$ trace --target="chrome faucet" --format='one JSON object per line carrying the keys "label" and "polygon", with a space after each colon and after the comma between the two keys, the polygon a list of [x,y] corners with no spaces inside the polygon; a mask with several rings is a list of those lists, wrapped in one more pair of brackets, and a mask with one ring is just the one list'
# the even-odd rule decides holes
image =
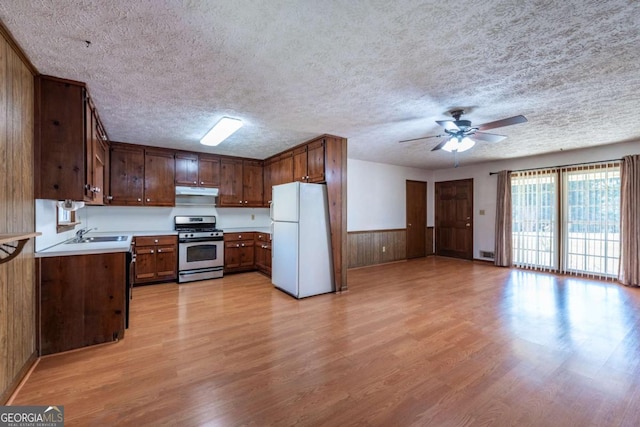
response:
{"label": "chrome faucet", "polygon": [[93,230],[97,230],[97,227],[93,227],[95,228],[85,228],[81,229],[76,232],[76,236],[74,240],[78,242],[82,240],[86,234]]}

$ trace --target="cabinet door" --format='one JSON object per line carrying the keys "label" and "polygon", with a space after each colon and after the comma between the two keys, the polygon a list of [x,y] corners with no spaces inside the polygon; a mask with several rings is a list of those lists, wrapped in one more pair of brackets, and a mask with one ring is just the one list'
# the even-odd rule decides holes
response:
{"label": "cabinet door", "polygon": [[220,206],[243,206],[243,193],[242,195],[243,185],[242,160],[228,159],[223,159],[221,162],[221,177],[219,201]]}
{"label": "cabinet door", "polygon": [[255,264],[254,243],[255,242],[251,241],[240,242],[240,267],[253,267]]}
{"label": "cabinet door", "polygon": [[255,260],[255,267],[259,270],[264,270],[266,266],[265,255],[264,243],[262,242],[256,241],[255,244],[254,248]]}
{"label": "cabinet door", "polygon": [[278,164],[278,184],[282,184],[287,183],[294,182],[293,167],[294,167],[293,156],[293,150],[285,153],[280,156],[280,160]]}
{"label": "cabinet door", "polygon": [[272,178],[273,177],[274,167],[277,162],[273,159],[268,160],[270,161],[265,161],[263,171],[263,206],[269,207],[272,200],[272,187],[273,183]]}
{"label": "cabinet door", "polygon": [[271,243],[265,245],[264,253],[265,267],[265,271],[270,275],[271,275],[272,265],[272,256]]}
{"label": "cabinet door", "polygon": [[94,166],[94,151],[96,143],[96,118],[92,107],[85,90],[83,90],[84,103],[85,107],[84,117],[85,135],[85,175],[84,196],[84,200],[89,203],[94,203],[94,192],[92,191],[95,187],[94,179],[95,175]]}
{"label": "cabinet door", "polygon": [[294,181],[306,182],[308,177],[307,176],[307,146],[306,146],[295,149],[293,152],[293,177]]}
{"label": "cabinet door", "polygon": [[199,160],[199,167],[198,165],[199,173],[199,185],[205,187],[210,187],[214,188],[220,186],[220,158],[217,157],[200,155]]}
{"label": "cabinet door", "polygon": [[260,207],[263,203],[263,166],[261,161],[253,161],[245,160],[243,163],[243,190],[244,206]]}
{"label": "cabinet door", "polygon": [[93,192],[93,204],[98,205],[104,205],[104,193],[105,173],[107,166],[107,154],[108,150],[104,142],[97,138],[94,141],[93,172],[94,170],[93,185],[94,185]]}
{"label": "cabinet door", "polygon": [[135,282],[138,283],[154,280],[156,276],[156,261],[155,246],[151,246],[149,247],[137,247],[135,250],[136,257],[135,266]]}
{"label": "cabinet door", "polygon": [[231,241],[225,242],[224,261],[224,266],[225,270],[230,270],[241,267],[240,266],[240,241]]}
{"label": "cabinet door", "polygon": [[130,147],[113,144],[110,151],[110,189],[109,200],[111,205],[143,205],[144,185],[144,150],[141,148]]}
{"label": "cabinet door", "polygon": [[196,186],[198,183],[198,157],[196,154],[188,153],[176,153],[175,158],[175,185],[192,186]]}
{"label": "cabinet door", "polygon": [[163,151],[147,150],[145,153],[144,194],[144,204],[148,206],[175,206],[175,189],[174,185],[175,179],[175,170],[174,157],[172,153]]}
{"label": "cabinet door", "polygon": [[307,182],[317,183],[325,181],[325,140],[319,140],[308,145],[307,154]]}
{"label": "cabinet door", "polygon": [[[36,100],[38,104],[39,114],[36,118],[36,138],[37,148],[36,167],[39,177],[39,190],[36,194],[36,198],[59,200],[69,199],[76,200],[84,200],[84,186],[86,182],[85,167],[86,162],[84,117],[86,113],[84,101],[84,90],[81,86],[52,80],[44,77],[38,77],[36,81]],[[4,115],[1,122],[5,123]]]}
{"label": "cabinet door", "polygon": [[156,272],[158,280],[162,280],[175,279],[177,276],[177,262],[176,245],[158,245],[156,251]]}

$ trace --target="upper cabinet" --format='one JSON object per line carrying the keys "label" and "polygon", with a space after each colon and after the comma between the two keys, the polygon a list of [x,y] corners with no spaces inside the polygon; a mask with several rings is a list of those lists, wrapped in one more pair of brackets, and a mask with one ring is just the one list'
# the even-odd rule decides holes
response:
{"label": "upper cabinet", "polygon": [[105,190],[105,177],[108,173],[108,138],[86,88],[82,83],[45,76],[38,76],[36,80],[35,131],[36,150],[35,157],[37,175],[35,179],[35,198],[59,200],[68,199],[86,202],[90,204],[102,204]]}
{"label": "upper cabinet", "polygon": [[168,150],[147,148],[126,144],[113,143],[111,148],[110,193],[108,199],[112,205],[137,206],[173,206],[175,202],[175,192],[174,188],[175,174],[174,153]]}
{"label": "upper cabinet", "polygon": [[175,155],[175,184],[185,186],[216,187],[220,187],[220,157],[211,155],[186,152],[177,152]]}
{"label": "upper cabinet", "polygon": [[314,183],[325,181],[325,163],[324,159],[325,155],[325,143],[324,139],[320,139],[293,150],[293,175],[295,181]]}
{"label": "upper cabinet", "polygon": [[172,151],[166,150],[159,150],[145,149],[144,198],[145,205],[152,206],[175,206],[175,176],[174,155]]}
{"label": "upper cabinet", "polygon": [[261,161],[224,158],[221,161],[220,177],[221,177],[219,201],[219,206],[224,207],[261,207],[263,203],[263,162]]}

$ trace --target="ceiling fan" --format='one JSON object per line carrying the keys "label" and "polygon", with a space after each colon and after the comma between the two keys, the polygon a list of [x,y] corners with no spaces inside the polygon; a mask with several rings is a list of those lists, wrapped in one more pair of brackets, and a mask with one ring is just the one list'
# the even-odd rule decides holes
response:
{"label": "ceiling fan", "polygon": [[471,148],[475,145],[475,140],[487,142],[498,142],[506,138],[507,136],[488,133],[483,131],[526,122],[528,120],[522,115],[515,116],[491,122],[476,126],[472,126],[471,121],[467,120],[461,120],[460,117],[465,113],[462,109],[450,111],[450,113],[454,120],[444,120],[435,122],[444,128],[443,134],[429,136],[399,141],[401,143],[431,138],[449,137],[434,147],[431,151],[442,150],[459,153],[467,150]]}

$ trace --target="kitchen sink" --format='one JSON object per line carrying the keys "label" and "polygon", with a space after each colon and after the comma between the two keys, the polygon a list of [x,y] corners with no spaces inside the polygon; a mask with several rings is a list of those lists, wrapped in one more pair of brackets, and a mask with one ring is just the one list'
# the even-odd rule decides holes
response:
{"label": "kitchen sink", "polygon": [[84,237],[80,239],[74,239],[67,242],[67,244],[84,243],[88,243],[111,242],[120,242],[128,240],[128,236],[124,236],[102,236],[88,237]]}

